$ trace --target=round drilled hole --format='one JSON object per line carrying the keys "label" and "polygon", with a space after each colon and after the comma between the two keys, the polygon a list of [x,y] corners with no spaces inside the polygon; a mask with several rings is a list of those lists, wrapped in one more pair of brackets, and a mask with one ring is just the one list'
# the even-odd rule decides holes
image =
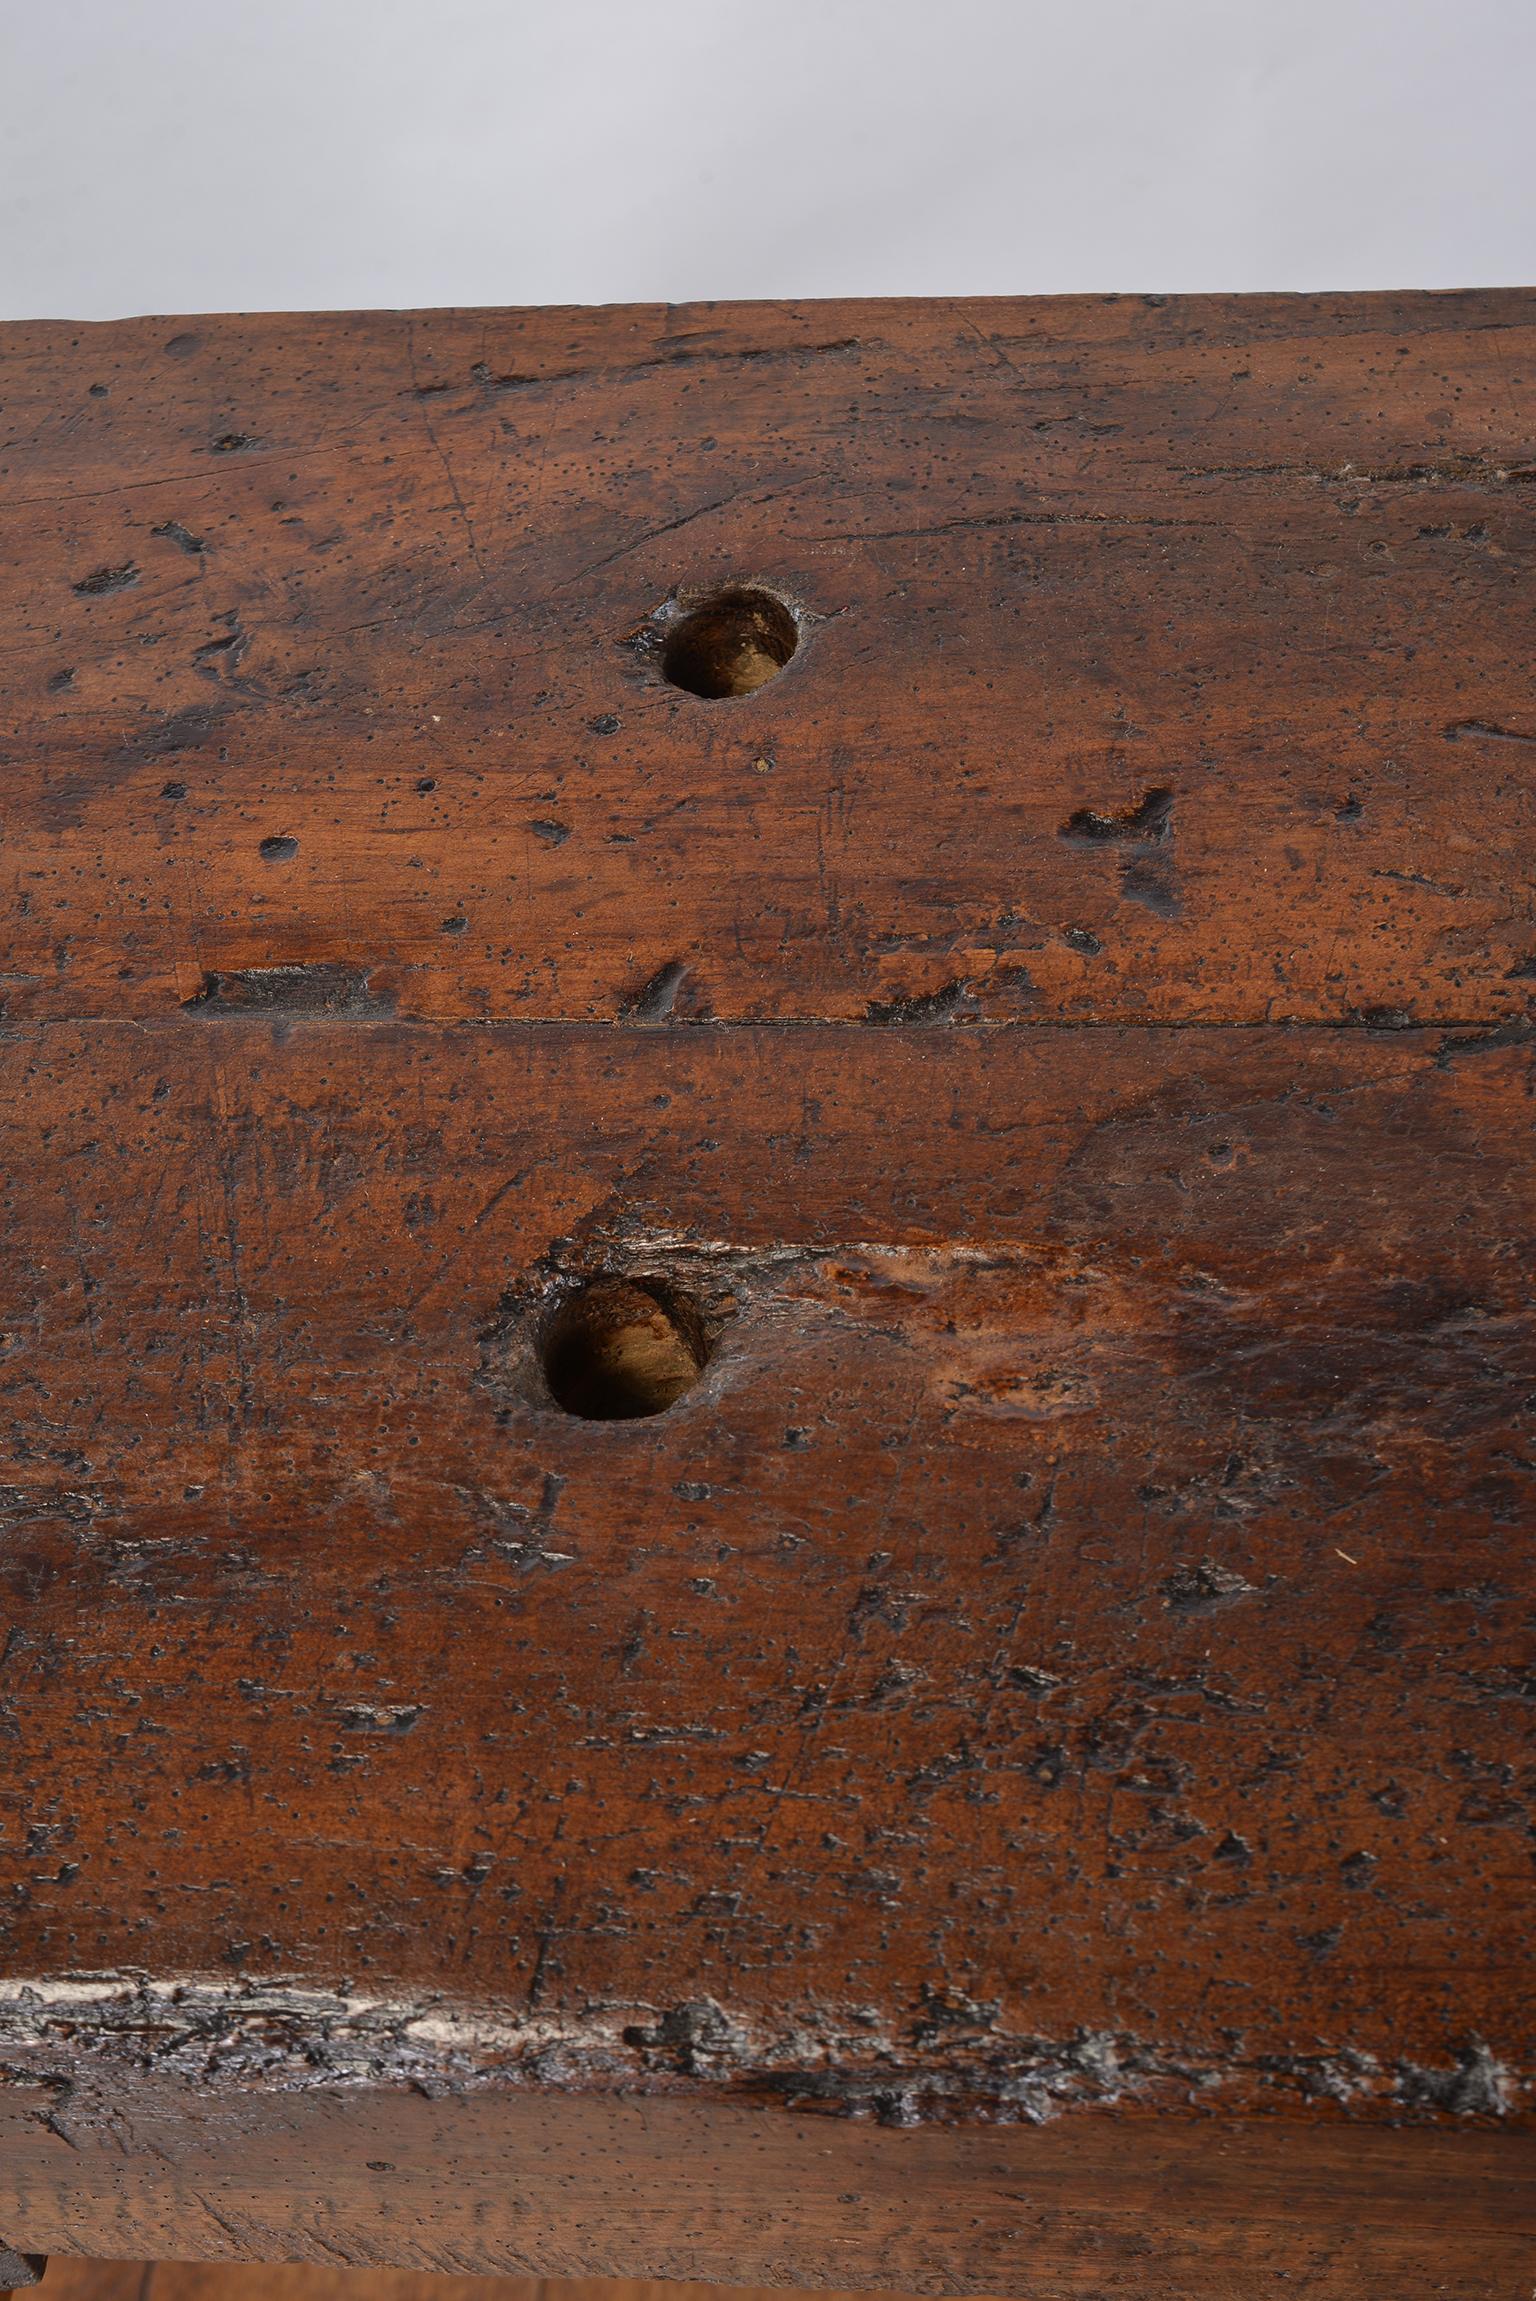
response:
{"label": "round drilled hole", "polygon": [[735,586],[693,606],[679,618],[668,633],[661,654],[661,673],[672,685],[698,696],[713,699],[745,696],[755,692],[782,670],[796,652],[799,635],[795,617],[784,603],[766,590]]}
{"label": "round drilled hole", "polygon": [[547,1328],[543,1344],[543,1367],[551,1396],[568,1414],[594,1420],[632,1419],[661,1413],[695,1383],[708,1356],[695,1306],[668,1290],[631,1279],[603,1278],[592,1281],[562,1303]]}

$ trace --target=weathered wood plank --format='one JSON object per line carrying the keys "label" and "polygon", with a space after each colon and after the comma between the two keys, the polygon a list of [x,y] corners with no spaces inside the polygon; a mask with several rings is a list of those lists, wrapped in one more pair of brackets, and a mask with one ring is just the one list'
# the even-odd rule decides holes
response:
{"label": "weathered wood plank", "polygon": [[[1532,1462],[1517,1431],[1536,1375],[1529,1296],[1531,1052],[1525,1045],[1412,1033],[465,1030],[182,1020],[151,1028],[57,1027],[2,1049],[12,1283],[0,1394],[7,1414],[10,1970],[318,1971],[384,1997],[441,1986],[533,2010],[610,2081],[694,2064],[778,2084],[1030,2096],[1033,2037],[1045,2094],[1183,2096],[1191,2071],[1233,2100],[1317,2091],[1412,2101],[1481,2039],[1521,2099],[1532,2010],[1523,1894],[1533,1778],[1512,1736],[1528,1713]],[[604,1271],[662,1278],[719,1326],[704,1377],[664,1416],[597,1423],[561,1412],[545,1389],[536,1340],[562,1286]],[[742,2037],[625,2039],[703,1998],[726,2006]],[[1097,2071],[1072,2041],[1103,2030],[1145,2068]]]}
{"label": "weathered wood plank", "polygon": [[225,2087],[202,2099],[141,2089],[104,2114],[59,2117],[60,2133],[0,2094],[0,2164],[31,2229],[60,2251],[194,2252],[204,2258],[373,2262],[562,2275],[627,2264],[627,2274],[950,2293],[985,2291],[1067,2301],[1125,2292],[1154,2301],[1229,2301],[1234,2294],[1344,2301],[1385,2291],[1408,2301],[1524,2301],[1535,2229],[1527,2147],[1512,2134],[1464,2131],[1415,2134],[1139,2118],[963,2133],[940,2128],[903,2132],[739,2109],[468,2092],[442,2098],[358,2088],[255,2097]]}
{"label": "weathered wood plank", "polygon": [[[366,970],[403,1013],[610,1019],[669,967],[679,1016],[849,1018],[915,996],[1002,1018],[1333,1020],[1379,1008],[1437,1022],[1524,1013],[1535,966],[1528,579],[1536,530],[1536,323],[1526,294],[1163,300],[364,316],[7,330],[0,458],[13,1011],[158,1015],[218,970],[324,962]],[[802,643],[780,679],[724,705],[679,692],[625,644],[680,588],[766,579],[801,609]]]}
{"label": "weathered wood plank", "polygon": [[0,694],[8,935],[0,1035],[0,2240],[18,2249],[270,2254],[1046,2294],[1503,2294],[1529,2231],[1536,2018],[1527,1950],[1532,1830],[1533,860],[1531,296],[1482,295],[222,320],[6,331],[0,368]]}

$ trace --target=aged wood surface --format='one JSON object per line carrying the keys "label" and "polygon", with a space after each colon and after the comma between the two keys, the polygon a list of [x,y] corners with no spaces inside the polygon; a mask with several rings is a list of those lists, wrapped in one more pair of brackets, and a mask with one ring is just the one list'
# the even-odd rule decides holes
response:
{"label": "aged wood surface", "polygon": [[[290,319],[7,329],[1,412],[13,1013],[160,1015],[217,969],[329,962],[376,972],[375,997],[426,1016],[611,1019],[663,966],[685,965],[679,1015],[849,1018],[925,993],[1001,1019],[1341,1020],[1378,1009],[1456,1020],[1524,1014],[1533,978],[1529,548],[1536,463],[1531,299],[1476,297],[775,307]],[[796,660],[747,709],[703,712],[624,645],[677,587],[756,577],[780,589],[808,619]],[[1120,835],[1060,836],[1086,814]]]}
{"label": "aged wood surface", "polygon": [[[355,2268],[311,2263],[276,2265],[229,2261],[150,2261],[54,2257],[47,2268],[48,2290],[38,2301],[765,2301],[777,2288],[678,2284],[672,2281],[494,2277],[380,2267]],[[837,2293],[828,2301],[859,2301],[858,2295]]]}
{"label": "aged wood surface", "polygon": [[[0,706],[5,718],[0,1559],[0,2242],[31,2251],[243,2253],[1041,2294],[1525,2294],[1536,2199],[1536,1989],[1531,1985],[1536,777],[1529,576],[1536,525],[1536,297],[1488,295],[757,307],[21,326],[0,336]],[[312,2169],[374,2119],[408,2145],[365,2151],[318,2220]],[[607,2169],[578,2212],[557,2169],[589,2152]],[[647,2232],[625,2202],[648,2173],[667,2191]]]}
{"label": "aged wood surface", "polygon": [[1385,2293],[1411,2301],[1526,2301],[1533,2249],[1529,2155],[1521,2136],[1495,2131],[1414,2131],[1160,2119],[1064,2118],[1044,2127],[903,2130],[760,2110],[524,2092],[444,2095],[336,2088],[258,2099],[225,2091],[194,2105],[151,2083],[104,2121],[62,2117],[52,2130],[22,2095],[0,2109],[8,2182],[33,2230],[103,2252],[366,2262],[563,2276],[601,2259],[628,2261],[633,2276],[1029,2295],[1031,2301],[1230,2301],[1351,2300]]}

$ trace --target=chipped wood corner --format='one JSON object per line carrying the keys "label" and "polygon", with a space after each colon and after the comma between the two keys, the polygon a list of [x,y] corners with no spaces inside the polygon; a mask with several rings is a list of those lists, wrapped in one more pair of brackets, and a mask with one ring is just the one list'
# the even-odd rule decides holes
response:
{"label": "chipped wood corner", "polygon": [[1529,638],[1536,298],[1506,292],[233,318],[0,329],[8,950],[0,968],[5,1277],[0,1313],[0,2285],[42,2253],[287,2259],[1060,2297],[1527,2300],[1536,2200],[1536,2008],[1529,1965],[1535,978]]}

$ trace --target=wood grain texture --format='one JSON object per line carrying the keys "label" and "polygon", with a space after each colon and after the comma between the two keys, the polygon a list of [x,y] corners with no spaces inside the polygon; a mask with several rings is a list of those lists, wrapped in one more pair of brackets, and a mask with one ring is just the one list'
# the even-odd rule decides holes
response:
{"label": "wood grain texture", "polygon": [[[1427,1021],[1524,1014],[1535,956],[1528,572],[1536,459],[1531,298],[1492,294],[1397,298],[1149,299],[402,315],[7,329],[0,463],[15,1011],[159,1015],[216,969],[325,962],[366,969],[403,1013],[607,1020],[664,965],[687,967],[680,1012],[724,1018],[841,1017],[943,989],[999,1018],[1331,1020],[1383,1008]],[[676,588],[763,577],[806,611],[806,638],[783,678],[720,712],[655,681],[625,644]],[[1161,839],[1062,840],[1074,815],[1130,816],[1153,790],[1173,798]]]}
{"label": "wood grain texture", "polygon": [[[1049,2040],[1069,2095],[1135,2086],[1400,2093],[1399,2064],[1452,2065],[1475,2037],[1523,2076],[1532,2010],[1523,1936],[1530,1783],[1510,1723],[1526,1716],[1532,1469],[1515,1432],[1534,1380],[1526,1259],[1530,1051],[1409,1034],[1041,1034],[496,1032],[172,1023],[66,1029],[0,1049],[17,1299],[4,1382],[14,1437],[7,1541],[11,1970],[346,1976],[368,1996],[451,1990],[561,2020],[626,2074],[710,2060],[710,2040],[653,2029],[666,2010],[713,1998],[754,2034],[720,2059],[806,2077],[865,2064],[877,2092],[956,2066],[1004,2095],[1029,2072],[995,2031]],[[736,1301],[704,1380],[663,1417],[600,1425],[555,1409],[522,1345],[554,1270],[655,1269]],[[1071,2041],[1102,2030],[1124,2043],[1102,2084]]]}
{"label": "wood grain texture", "polygon": [[[39,2301],[764,2301],[776,2288],[683,2285],[668,2281],[464,2276],[448,2272],[290,2264],[57,2258],[48,2265],[48,2293]],[[828,2301],[858,2301],[857,2295],[828,2295]]]}
{"label": "wood grain texture", "polygon": [[[423,2159],[409,2214],[363,2153],[332,2255],[491,2268],[1049,2292],[1497,2292],[1531,2218],[1536,2022],[1531,1970],[1536,871],[1529,630],[1536,300],[1495,295],[345,316],[4,331],[0,475],[9,948],[1,1045],[0,2058],[15,2110],[0,2156],[0,2240],[117,2253],[273,2249],[346,2119],[405,2119]],[[665,1413],[604,1421],[562,1411],[558,1323],[592,1280],[683,1317]],[[693,602],[759,585],[752,695],[682,692],[678,633]],[[713,2134],[733,2157],[705,2239],[683,2211],[626,2252],[614,2214],[656,2149],[674,2183]],[[1065,2184],[1063,2218],[966,2221],[952,2185],[985,2165]],[[195,2168],[232,2133],[277,2154],[224,2241]],[[603,2133],[619,2185],[553,2236],[549,2165]],[[828,2214],[867,2161],[906,2214],[842,2252]],[[548,2124],[529,2252],[486,2171]],[[1277,2244],[1266,2184],[1305,2199],[1305,2275]],[[785,2186],[760,2245],[751,2180]],[[1459,2168],[1498,2190],[1458,2217]],[[1209,2171],[1207,2234],[1184,2212]]]}
{"label": "wood grain texture", "polygon": [[1,2163],[24,2219],[58,2251],[145,2252],[561,2276],[624,2260],[630,2276],[1025,2296],[1030,2300],[1232,2301],[1232,2296],[1339,2301],[1385,2292],[1412,2301],[1526,2301],[1535,2233],[1528,2151],[1519,2136],[1494,2131],[1392,2131],[1159,2119],[1063,2119],[1048,2127],[902,2131],[747,2109],[513,2093],[443,2096],[342,2088],[254,2100],[223,2090],[199,2101],[152,2084],[122,2103],[114,2126],[65,2123],[61,2133],[0,2104]]}

